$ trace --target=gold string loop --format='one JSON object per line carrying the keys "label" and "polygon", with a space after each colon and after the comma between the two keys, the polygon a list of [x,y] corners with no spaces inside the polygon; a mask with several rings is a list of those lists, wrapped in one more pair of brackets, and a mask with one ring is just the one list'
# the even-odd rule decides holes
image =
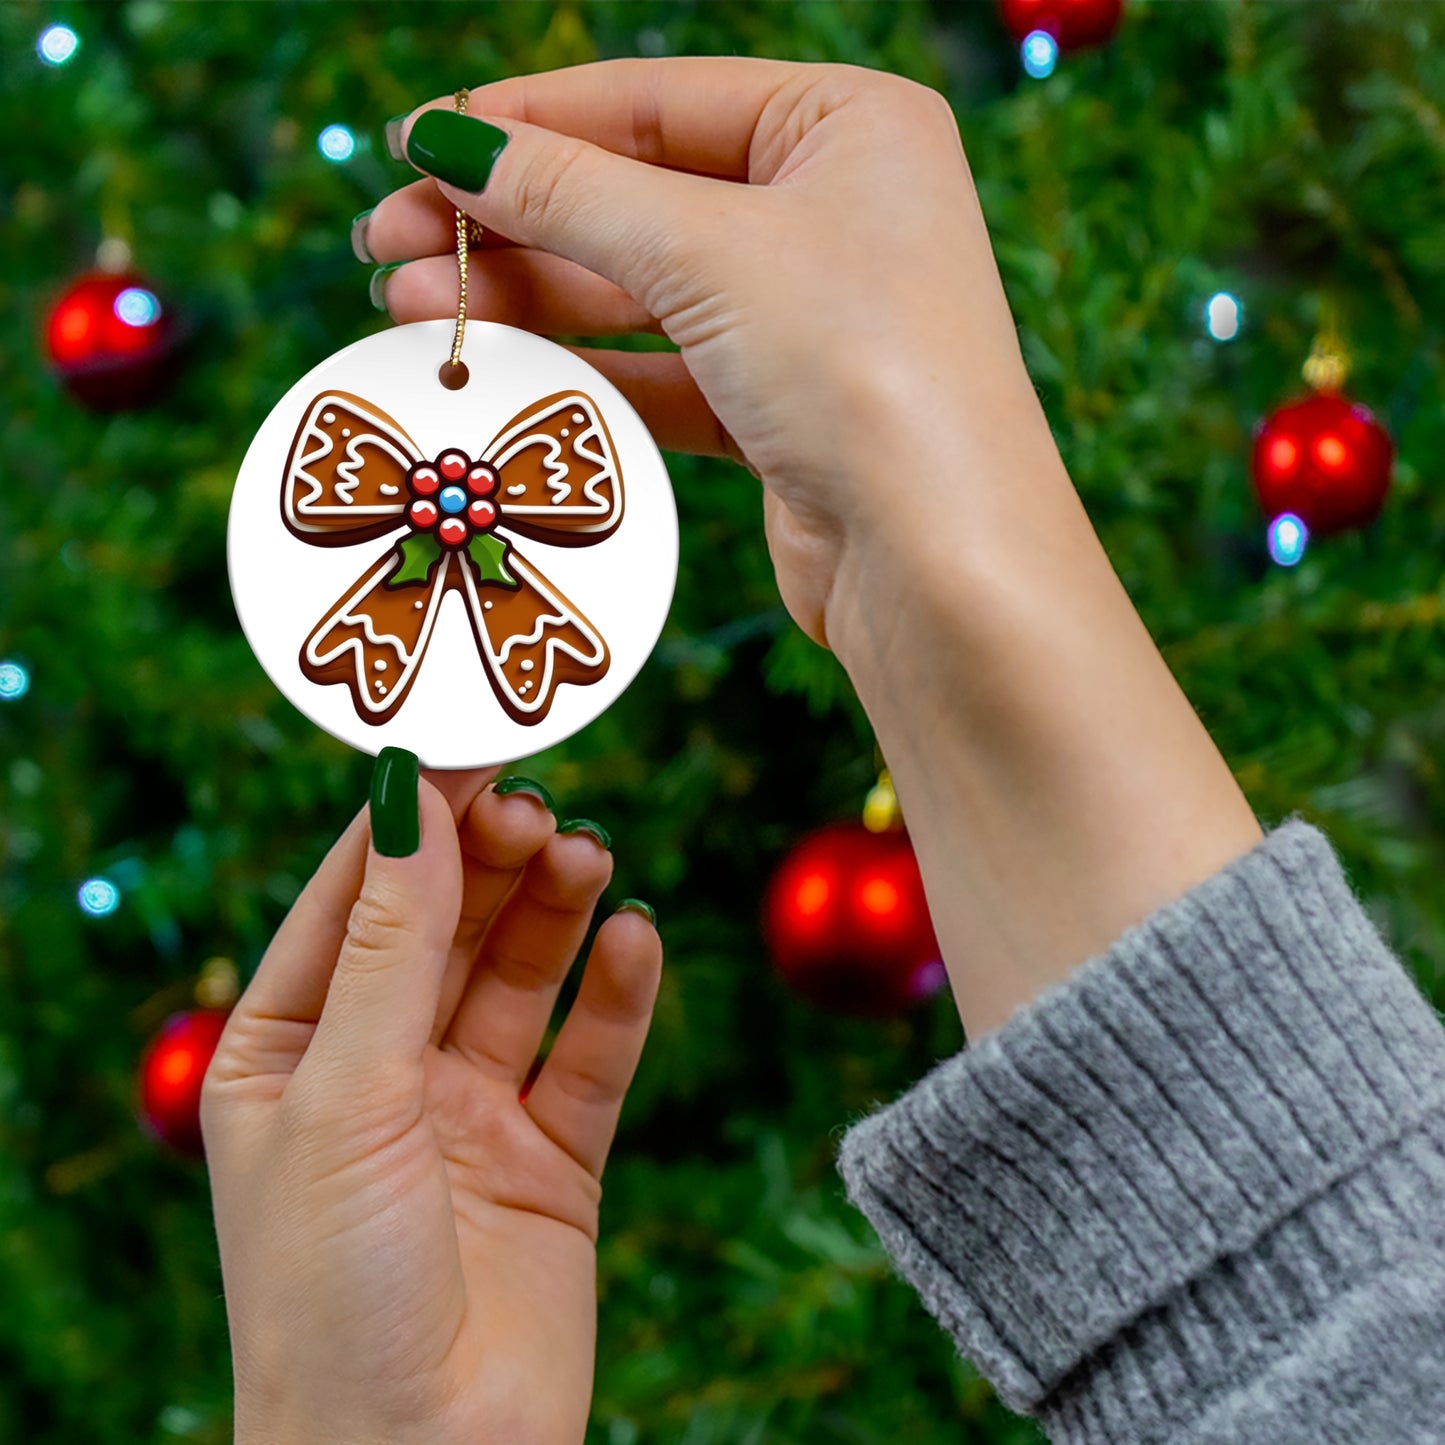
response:
{"label": "gold string loop", "polygon": [[[464,386],[468,379],[468,372],[461,358],[467,315],[469,246],[480,244],[484,233],[481,225],[458,208],[455,213],[457,259],[459,282],[459,297],[456,322],[449,360],[441,368],[439,378],[444,386],[454,390]],[[469,90],[460,88],[454,95],[454,107],[457,113],[465,115],[469,102]]]}

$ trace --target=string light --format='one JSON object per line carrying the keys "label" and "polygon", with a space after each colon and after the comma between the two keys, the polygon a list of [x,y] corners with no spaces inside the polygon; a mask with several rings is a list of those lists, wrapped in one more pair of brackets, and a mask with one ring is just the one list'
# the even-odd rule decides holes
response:
{"label": "string light", "polygon": [[1031,77],[1037,79],[1047,78],[1054,72],[1059,54],[1059,46],[1055,37],[1045,30],[1035,30],[1027,35],[1021,45],[1021,59],[1024,70]]}
{"label": "string light", "polygon": [[348,127],[338,124],[332,124],[324,128],[319,135],[317,143],[321,153],[329,162],[340,163],[349,160],[356,151],[356,141],[353,133]]}
{"label": "string light", "polygon": [[144,327],[152,325],[161,317],[161,306],[157,297],[149,290],[138,287],[128,287],[119,293],[113,305],[114,315],[125,324],[134,327]]}
{"label": "string light", "polygon": [[1242,327],[1243,309],[1237,298],[1227,292],[1221,291],[1211,297],[1205,306],[1205,327],[1210,337],[1216,341],[1224,342],[1234,339]]}
{"label": "string light", "polygon": [[22,698],[29,689],[30,681],[29,674],[23,665],[10,660],[0,662],[0,701],[11,702]]}
{"label": "string light", "polygon": [[1296,565],[1302,559],[1308,540],[1308,530],[1302,519],[1293,513],[1285,512],[1274,518],[1268,527],[1268,548],[1272,560],[1279,565],[1288,567]]}
{"label": "string light", "polygon": [[94,877],[85,881],[78,891],[77,898],[81,910],[92,917],[104,917],[113,913],[119,905],[121,897],[120,890],[113,882],[103,877]]}
{"label": "string light", "polygon": [[74,30],[62,23],[48,26],[39,36],[36,46],[37,54],[44,63],[53,67],[62,66],[74,57],[79,47],[79,38]]}

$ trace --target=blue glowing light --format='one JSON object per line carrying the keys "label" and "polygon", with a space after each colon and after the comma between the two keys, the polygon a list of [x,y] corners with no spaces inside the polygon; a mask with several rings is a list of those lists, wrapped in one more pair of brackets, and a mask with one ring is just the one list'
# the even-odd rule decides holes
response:
{"label": "blue glowing light", "polygon": [[150,291],[140,287],[128,287],[120,292],[114,303],[113,310],[118,319],[130,326],[139,328],[153,325],[161,316],[161,306],[157,297]]}
{"label": "blue glowing light", "polygon": [[17,662],[7,660],[0,663],[0,701],[14,701],[24,696],[29,689],[30,679],[27,670]]}
{"label": "blue glowing light", "polygon": [[1024,70],[1031,77],[1037,79],[1046,78],[1052,74],[1056,66],[1059,54],[1059,47],[1055,38],[1045,30],[1034,30],[1023,40],[1021,47],[1021,58]]}
{"label": "blue glowing light", "polygon": [[461,512],[467,507],[467,496],[464,490],[458,486],[446,486],[438,495],[437,501],[441,510],[450,514],[456,514]]}
{"label": "blue glowing light", "polygon": [[1302,559],[1308,540],[1308,530],[1303,520],[1293,513],[1285,512],[1274,518],[1268,528],[1268,548],[1272,560],[1280,566],[1295,566]]}
{"label": "blue glowing light", "polygon": [[57,67],[66,64],[77,52],[80,42],[75,31],[62,23],[48,26],[39,36],[36,46],[37,54],[44,63]]}
{"label": "blue glowing light", "polygon": [[319,135],[317,144],[322,155],[328,160],[335,163],[345,162],[352,157],[356,149],[356,140],[351,130],[344,125],[334,124],[326,127]]}
{"label": "blue glowing light", "polygon": [[77,897],[79,905],[83,912],[94,917],[104,917],[114,912],[119,905],[121,897],[120,891],[114,883],[104,877],[95,877],[85,881],[78,891]]}
{"label": "blue glowing light", "polygon": [[1238,299],[1229,293],[1221,291],[1210,298],[1205,307],[1205,326],[1208,333],[1214,340],[1222,342],[1231,340],[1238,335],[1242,325],[1243,309]]}

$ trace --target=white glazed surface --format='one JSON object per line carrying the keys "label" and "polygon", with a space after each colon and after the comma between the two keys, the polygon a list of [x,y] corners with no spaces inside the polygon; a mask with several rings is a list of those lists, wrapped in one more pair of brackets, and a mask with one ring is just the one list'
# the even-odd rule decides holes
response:
{"label": "white glazed surface", "polygon": [[[248,642],[272,680],[296,707],[325,731],[365,753],[396,745],[416,752],[425,767],[462,768],[502,764],[540,751],[576,733],[611,705],[641,669],[662,630],[672,598],[679,561],[676,507],[662,457],[640,417],[609,381],[575,354],[531,333],[493,323],[468,322],[462,358],[471,372],[467,386],[450,392],[437,380],[438,367],[449,355],[453,323],[448,320],[403,325],[361,340],[321,363],[293,386],[269,414],[247,450],[234,488],[228,526],[228,567],[234,603]],[[510,720],[492,692],[458,592],[448,592],[410,694],[391,720],[376,726],[359,718],[345,684],[318,685],[305,678],[298,663],[302,643],[339,596],[394,546],[403,531],[352,545],[318,546],[301,541],[282,523],[282,474],[296,430],[314,396],[328,387],[358,395],[395,418],[427,458],[454,446],[476,459],[513,415],[548,394],[574,387],[592,397],[606,422],[620,466],[624,498],[623,522],[610,537],[592,546],[556,547],[500,529],[520,554],[570,598],[604,637],[612,658],[606,675],[595,684],[561,684],[548,716],[533,726]]]}

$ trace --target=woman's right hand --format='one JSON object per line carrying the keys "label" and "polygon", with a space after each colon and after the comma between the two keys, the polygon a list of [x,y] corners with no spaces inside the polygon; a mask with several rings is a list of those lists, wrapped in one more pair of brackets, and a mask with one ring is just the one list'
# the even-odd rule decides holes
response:
{"label": "woman's right hand", "polygon": [[384,303],[398,321],[446,317],[457,309],[453,204],[511,243],[473,252],[469,291],[471,314],[555,336],[665,332],[681,353],[583,352],[628,395],[663,448],[736,456],[764,482],[767,534],[783,598],[793,616],[814,639],[836,647],[853,629],[852,605],[892,583],[875,565],[890,550],[939,545],[939,520],[951,518],[952,547],[982,533],[969,515],[1017,516],[1017,496],[988,497],[1001,475],[989,449],[1034,448],[1038,475],[1063,474],[1024,365],[951,109],[937,92],[899,77],[860,68],[731,58],[612,61],[501,81],[472,90],[467,117],[440,98],[388,129],[393,148],[436,176],[388,196],[372,211],[359,240],[378,262],[411,261],[384,276]]}
{"label": "woman's right hand", "polygon": [[412,259],[385,277],[385,303],[399,321],[451,316],[457,303],[454,205],[509,242],[474,254],[471,313],[555,336],[662,331],[679,353],[584,352],[627,394],[663,448],[736,455],[763,481],[767,535],[783,600],[798,623],[846,666],[887,757],[918,856],[939,943],[969,1035],[987,1031],[1164,902],[1178,897],[1260,839],[1254,814],[1120,585],[1069,479],[1026,371],[952,113],[940,95],[899,77],[855,68],[731,58],[609,62],[507,80],[473,90],[465,118],[440,99],[387,128],[396,148],[433,177],[385,198],[362,236],[378,260]]}

